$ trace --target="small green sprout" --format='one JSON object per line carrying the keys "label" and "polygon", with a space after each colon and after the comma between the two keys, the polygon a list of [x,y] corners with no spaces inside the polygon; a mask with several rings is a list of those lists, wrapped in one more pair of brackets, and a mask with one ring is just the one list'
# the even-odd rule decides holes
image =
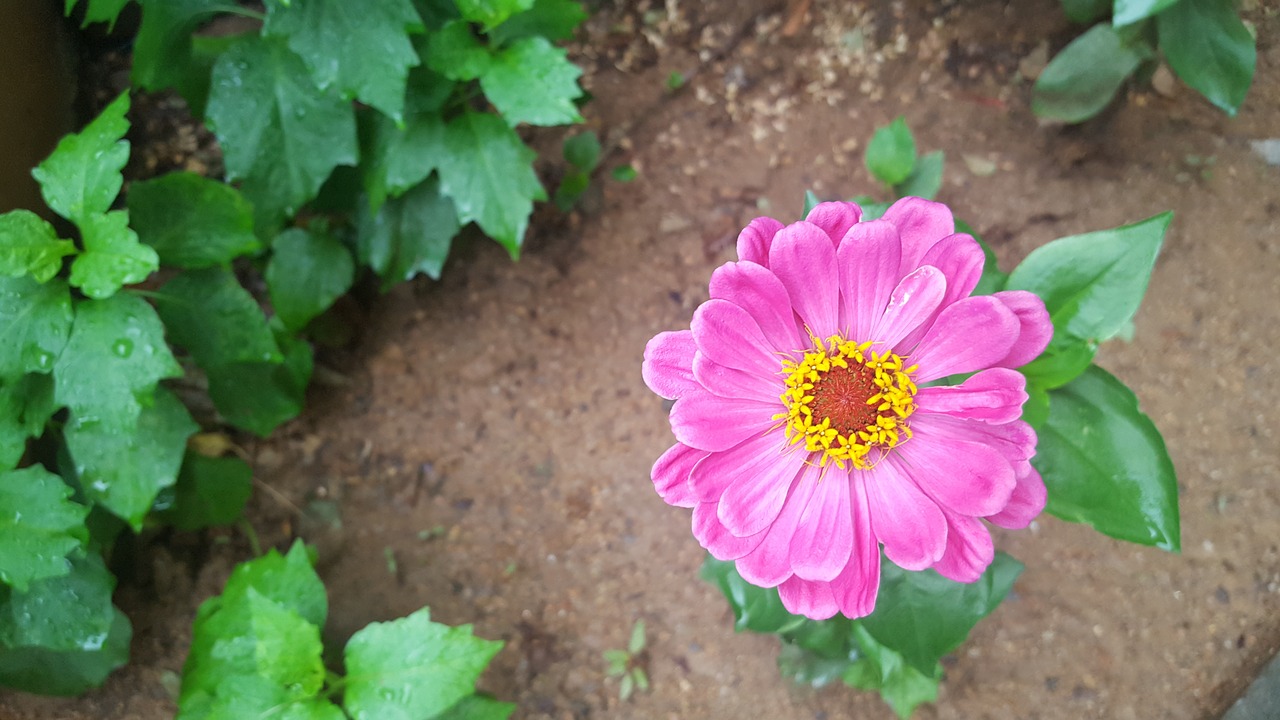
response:
{"label": "small green sprout", "polygon": [[645,625],[644,620],[636,620],[626,650],[607,650],[602,654],[608,665],[606,673],[608,677],[620,677],[619,699],[623,702],[627,702],[636,690],[647,692],[650,687],[648,676],[643,666],[647,663]]}

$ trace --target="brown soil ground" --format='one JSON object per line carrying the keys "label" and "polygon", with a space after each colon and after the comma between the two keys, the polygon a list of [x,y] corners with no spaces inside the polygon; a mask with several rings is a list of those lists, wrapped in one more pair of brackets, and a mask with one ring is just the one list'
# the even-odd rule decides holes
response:
{"label": "brown soil ground", "polygon": [[[1257,81],[1240,116],[1227,119],[1182,85],[1165,95],[1130,87],[1107,114],[1078,129],[1039,127],[1018,64],[1044,42],[1054,51],[1074,34],[1052,2],[816,2],[803,21],[789,28],[784,0],[669,2],[643,23],[644,7],[605,8],[587,24],[576,56],[588,70],[590,124],[616,148],[606,166],[629,162],[641,171],[630,185],[602,178],[584,216],[540,215],[520,263],[486,240],[460,248],[441,282],[405,285],[366,308],[357,349],[328,355],[308,413],[268,442],[245,442],[261,483],[249,517],[265,542],[281,546],[297,534],[317,544],[332,605],[326,638],[339,644],[360,626],[430,606],[434,617],[507,642],[481,684],[498,697],[519,703],[518,718],[890,718],[879,699],[841,686],[801,689],[778,676],[775,638],[734,634],[726,601],[696,575],[704,554],[690,535],[688,512],[664,506],[648,484],[649,465],[671,442],[663,402],[645,390],[638,371],[644,342],[657,331],[686,326],[714,266],[731,259],[734,232],[757,213],[795,220],[806,187],[829,199],[874,191],[860,152],[874,128],[904,114],[923,149],[948,152],[944,199],[992,244],[1006,269],[1052,238],[1136,221],[1171,208],[1177,212],[1131,342],[1106,346],[1098,361],[1133,387],[1166,438],[1181,482],[1183,549],[1181,555],[1125,544],[1046,516],[1027,531],[997,534],[997,545],[1028,566],[1007,602],[947,662],[939,703],[918,712],[920,718],[1206,718],[1218,715],[1280,644],[1280,456],[1276,348],[1280,348],[1280,171],[1251,153],[1248,140],[1280,136],[1280,22],[1274,2],[1248,11],[1260,37]],[[135,622],[134,663],[98,691],[72,701],[0,695],[0,716],[9,720],[172,717],[167,686],[184,661],[193,610],[248,552],[242,535],[212,549],[207,536],[164,535],[142,544],[117,597]],[[648,623],[651,690],[621,704],[600,653],[624,646],[635,619]],[[665,90],[672,71],[690,78],[682,91]]]}

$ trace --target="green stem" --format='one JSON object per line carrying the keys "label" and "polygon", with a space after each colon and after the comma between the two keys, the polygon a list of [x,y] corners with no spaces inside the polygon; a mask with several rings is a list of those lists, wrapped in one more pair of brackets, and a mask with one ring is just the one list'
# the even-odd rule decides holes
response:
{"label": "green stem", "polygon": [[258,536],[254,528],[245,517],[241,517],[238,523],[238,526],[248,539],[254,556],[260,558],[263,554]]}

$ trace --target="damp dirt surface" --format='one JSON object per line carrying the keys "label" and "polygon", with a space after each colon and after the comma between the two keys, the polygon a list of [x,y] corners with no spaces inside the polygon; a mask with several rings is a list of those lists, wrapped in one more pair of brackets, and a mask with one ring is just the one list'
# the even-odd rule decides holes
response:
{"label": "damp dirt surface", "polygon": [[[923,151],[946,151],[946,179],[939,196],[991,244],[1005,269],[1056,237],[1121,225],[1171,209],[1176,213],[1130,341],[1109,343],[1097,361],[1132,387],[1166,439],[1180,480],[1182,554],[1126,544],[1045,515],[1026,531],[995,533],[997,546],[1027,565],[1006,602],[947,659],[938,702],[916,712],[922,719],[1213,718],[1226,708],[1280,645],[1280,452],[1276,352],[1280,345],[1280,170],[1251,152],[1250,141],[1280,135],[1280,17],[1273,1],[1247,11],[1258,32],[1258,77],[1238,118],[1227,118],[1182,85],[1127,86],[1111,110],[1080,128],[1041,127],[1029,111],[1029,81],[1043,47],[1054,52],[1075,34],[1052,2],[813,2],[719,1],[605,5],[584,27],[574,51],[593,97],[584,114],[611,151],[581,213],[538,212],[519,263],[484,239],[461,239],[439,283],[421,280],[351,303],[346,314],[360,337],[346,349],[322,352],[308,412],[267,441],[235,438],[255,466],[258,488],[247,516],[264,543],[280,548],[299,536],[317,545],[331,604],[325,639],[340,646],[357,628],[429,606],[434,618],[507,643],[481,681],[482,689],[518,705],[516,718],[891,718],[878,697],[841,686],[799,687],[778,675],[776,638],[733,633],[731,614],[719,591],[697,578],[704,554],[690,534],[689,511],[666,507],[650,488],[649,466],[672,442],[664,404],[640,382],[641,350],[653,333],[686,327],[714,267],[732,259],[735,231],[759,213],[797,220],[805,188],[830,200],[877,191],[860,160],[873,129],[903,114]],[[171,718],[171,687],[185,657],[194,610],[249,553],[243,534],[230,530],[199,535],[159,532],[130,547],[116,599],[134,621],[133,664],[77,700],[0,694],[0,719]],[[622,702],[600,653],[624,646],[637,618],[647,624],[650,689]],[[628,185],[608,179],[607,170],[627,162],[640,172]],[[679,91],[667,90],[673,72],[686,79]]]}

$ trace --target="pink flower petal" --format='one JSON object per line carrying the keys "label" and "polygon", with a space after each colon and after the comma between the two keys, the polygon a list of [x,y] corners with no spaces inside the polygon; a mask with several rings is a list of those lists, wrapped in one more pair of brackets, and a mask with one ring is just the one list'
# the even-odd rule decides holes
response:
{"label": "pink flower petal", "polygon": [[727,450],[750,438],[762,435],[774,424],[772,417],[777,407],[752,400],[723,398],[702,389],[684,396],[675,403],[669,418],[675,438],[680,442],[705,451],[713,452]]}
{"label": "pink flower petal", "polygon": [[710,282],[710,297],[727,300],[744,309],[757,323],[772,350],[786,352],[808,347],[807,339],[800,334],[791,305],[791,300],[781,281],[767,268],[752,262],[725,263],[713,273]]}
{"label": "pink flower petal", "polygon": [[1021,373],[1003,368],[993,368],[978,372],[957,386],[940,386],[920,388],[915,397],[918,413],[939,413],[963,419],[969,419],[992,423],[1008,423],[1021,417],[1022,407],[1028,397],[1025,391],[1026,379]]}
{"label": "pink flower petal", "polygon": [[651,475],[656,491],[663,500],[673,506],[691,508],[698,504],[689,480],[690,472],[697,463],[709,454],[680,443],[676,443],[659,457],[652,469]]}
{"label": "pink flower petal", "polygon": [[724,491],[719,500],[718,517],[728,530],[736,536],[745,537],[760,532],[776,521],[787,498],[787,494],[799,473],[803,484],[804,453],[792,451],[779,455],[776,447],[761,451],[735,472],[733,481]]}
{"label": "pink flower petal", "polygon": [[1004,367],[1017,368],[1033,360],[1041,354],[1050,342],[1054,331],[1049,315],[1041,298],[1030,291],[1000,291],[993,295],[1015,314],[1020,324],[1020,332],[1017,340],[1005,358],[995,364]]}
{"label": "pink flower petal", "polygon": [[1030,459],[1035,453],[1037,438],[1035,432],[1025,421],[1017,420],[1002,424],[995,424],[958,418],[944,414],[920,412],[912,416],[912,427],[923,426],[931,436],[941,437],[947,441],[954,440],[983,443],[998,451],[1011,463]]}
{"label": "pink flower petal", "polygon": [[804,511],[790,545],[790,561],[792,572],[806,580],[828,582],[833,580],[841,573],[848,562],[855,541],[850,512],[850,478],[847,471],[831,467],[824,469],[808,464],[800,475],[800,482],[815,482],[816,486],[813,496]]}
{"label": "pink flower petal", "polygon": [[804,460],[794,458],[797,453],[785,449],[783,440],[775,433],[762,433],[747,439],[738,445],[725,451],[712,453],[694,466],[689,476],[689,482],[697,499],[701,502],[718,502],[728,487],[745,475],[761,472],[761,468],[769,469],[780,463],[795,463],[795,467],[790,471],[793,477],[799,469],[798,464]]}
{"label": "pink flower petal", "polygon": [[928,265],[917,269],[902,279],[894,290],[882,317],[869,338],[880,344],[872,350],[894,349],[901,353],[908,348],[900,346],[900,341],[935,314],[946,292],[946,281],[941,271]]}
{"label": "pink flower petal", "polygon": [[720,365],[753,373],[765,379],[775,378],[781,368],[780,360],[774,354],[757,323],[746,310],[726,300],[712,299],[699,306],[692,317],[691,330],[699,351]]}
{"label": "pink flower petal", "polygon": [[827,620],[840,611],[830,583],[808,581],[794,575],[778,586],[779,594],[784,607],[791,614],[804,616],[814,620]]}
{"label": "pink flower petal", "polygon": [[987,368],[1006,356],[1018,338],[1019,326],[1017,318],[1000,300],[990,296],[978,296],[963,299],[943,309],[908,361],[920,367],[914,379],[918,384],[954,374],[965,373]]}
{"label": "pink flower petal", "polygon": [[929,434],[931,427],[923,417],[912,424],[913,438],[897,447],[892,460],[897,468],[911,477],[920,488],[944,509],[967,516],[986,516],[1000,511],[1007,503],[1016,481],[1014,471],[1009,462],[999,451],[985,444]]}
{"label": "pink flower petal", "polygon": [[899,200],[886,210],[882,219],[894,224],[900,235],[903,247],[900,268],[900,276],[904,276],[922,265],[922,260],[927,252],[940,240],[955,233],[954,219],[950,210],[943,204],[916,197],[906,197]]}
{"label": "pink flower petal", "polygon": [[967,234],[953,234],[941,240],[926,252],[921,261],[922,265],[934,266],[943,272],[947,282],[947,291],[942,303],[943,308],[970,295],[980,280],[985,260],[981,247],[973,237]]}
{"label": "pink flower petal", "polygon": [[947,547],[943,557],[932,567],[942,576],[957,582],[970,583],[977,581],[982,575],[994,558],[994,546],[990,533],[979,519],[945,512],[948,524]]}
{"label": "pink flower petal", "polygon": [[737,568],[742,577],[750,583],[759,587],[775,587],[792,576],[789,560],[789,548],[802,514],[815,488],[815,483],[802,480],[795,482],[781,512],[769,528],[764,539],[759,546],[737,561]]}
{"label": "pink flower petal", "polygon": [[888,222],[877,220],[855,224],[837,247],[837,260],[841,282],[841,327],[849,333],[847,337],[861,342],[872,338],[872,332],[880,319],[900,278],[898,273],[901,251],[901,244],[896,228]]}
{"label": "pink flower petal", "polygon": [[753,262],[767,267],[769,263],[769,249],[775,234],[783,228],[783,224],[775,219],[767,217],[757,217],[750,222],[747,227],[742,230],[737,239],[736,248],[739,260]]}
{"label": "pink flower petal", "polygon": [[642,367],[642,376],[645,383],[655,394],[668,399],[676,399],[699,387],[692,375],[692,362],[696,348],[691,331],[684,330],[671,332],[661,332],[650,340],[646,345]]}
{"label": "pink flower petal", "polygon": [[816,225],[802,221],[788,226],[778,232],[770,249],[769,267],[782,282],[787,291],[794,309],[811,334],[823,339],[839,331],[839,277],[836,262],[836,248],[824,231]]}
{"label": "pink flower petal", "polygon": [[933,565],[945,551],[947,526],[945,518],[936,503],[924,494],[907,473],[895,466],[895,457],[891,456],[872,469],[860,472],[866,481],[867,500],[874,533],[884,547],[886,556],[897,565],[908,570],[922,570]]}
{"label": "pink flower petal", "polygon": [[737,560],[756,548],[764,538],[766,530],[751,536],[740,538],[733,535],[718,521],[715,502],[698,503],[694,508],[692,522],[694,535],[704,549],[718,560],[727,561]]}
{"label": "pink flower petal", "polygon": [[1044,509],[1047,499],[1047,490],[1040,475],[1028,461],[1013,463],[1017,474],[1017,483],[1008,503],[1002,511],[987,518],[992,524],[1009,529],[1021,529],[1027,527],[1040,513]]}
{"label": "pink flower petal", "polygon": [[840,242],[850,228],[859,222],[862,213],[861,209],[857,204],[850,202],[822,202],[811,209],[805,220],[822,228],[833,241],[833,245]]}
{"label": "pink flower petal", "polygon": [[863,617],[870,614],[875,608],[880,578],[880,548],[875,536],[864,483],[854,479],[851,489],[851,522],[855,535],[851,556],[843,571],[832,583],[832,588],[842,614],[851,618]]}
{"label": "pink flower petal", "polygon": [[738,398],[749,399],[764,403],[775,403],[779,412],[784,408],[780,396],[785,386],[781,377],[770,379],[774,382],[765,381],[757,375],[740,370],[725,367],[708,359],[703,353],[697,352],[693,362],[693,375],[701,386],[712,393],[727,398]]}

